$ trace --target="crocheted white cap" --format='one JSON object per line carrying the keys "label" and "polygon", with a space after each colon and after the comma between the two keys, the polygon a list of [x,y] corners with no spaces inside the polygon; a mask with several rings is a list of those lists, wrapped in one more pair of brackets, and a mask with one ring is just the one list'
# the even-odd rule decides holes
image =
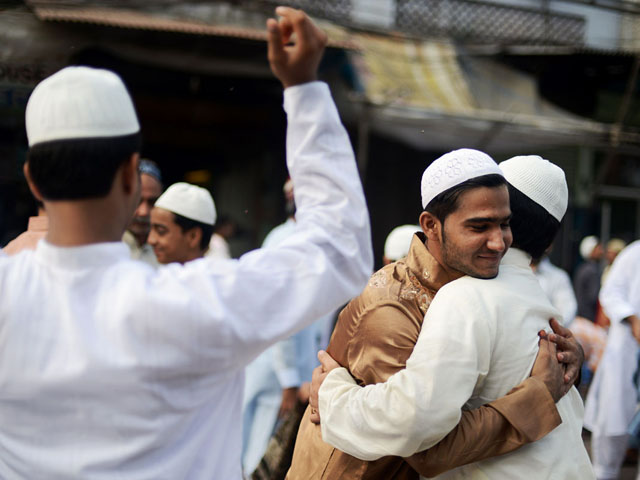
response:
{"label": "crocheted white cap", "polygon": [[599,239],[595,236],[588,236],[582,239],[580,244],[579,249],[581,256],[585,259],[589,259],[594,249],[599,243]]}
{"label": "crocheted white cap", "polygon": [[472,178],[490,174],[504,175],[494,160],[487,154],[477,150],[469,149],[459,149],[448,153],[433,161],[424,171],[421,184],[422,202],[423,209],[427,206],[431,200],[441,193]]}
{"label": "crocheted white cap", "polygon": [[568,188],[564,172],[560,167],[537,155],[529,155],[527,156],[517,156],[500,163],[500,167],[507,181],[514,187],[543,208],[560,222],[567,210],[568,200]]}
{"label": "crocheted white cap", "polygon": [[121,79],[111,71],[86,67],[66,67],[39,83],[32,93],[27,104],[25,120],[29,146],[44,142],[57,140],[121,136],[136,133],[140,128],[132,101]]}
{"label": "crocheted white cap", "polygon": [[395,228],[390,232],[386,239],[384,247],[384,256],[391,261],[396,261],[404,257],[408,254],[414,233],[421,230],[420,226],[416,225],[403,225]]}
{"label": "crocheted white cap", "polygon": [[154,206],[161,208],[190,219],[209,225],[214,225],[217,217],[215,205],[212,197],[208,190],[185,182],[179,182],[172,185],[159,197]]}

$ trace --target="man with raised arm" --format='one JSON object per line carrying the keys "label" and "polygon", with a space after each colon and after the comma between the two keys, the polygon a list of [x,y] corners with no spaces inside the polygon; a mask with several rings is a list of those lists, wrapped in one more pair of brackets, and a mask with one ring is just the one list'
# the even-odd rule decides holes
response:
{"label": "man with raised arm", "polygon": [[284,106],[288,116],[287,160],[298,207],[298,230],[280,247],[250,252],[236,261],[220,262],[206,259],[154,268],[131,259],[121,237],[139,200],[139,127],[133,104],[120,78],[112,72],[83,67],[68,67],[39,83],[29,100],[25,117],[30,150],[24,169],[31,190],[44,204],[50,218],[50,230],[35,252],[0,258],[1,323],[0,350],[0,478],[58,479],[79,478],[241,480],[241,402],[244,366],[270,345],[300,329],[361,291],[373,265],[368,214],[351,146],[326,85],[314,80],[327,38],[301,11],[278,7],[279,22],[272,19],[267,23],[270,67],[284,85]]}

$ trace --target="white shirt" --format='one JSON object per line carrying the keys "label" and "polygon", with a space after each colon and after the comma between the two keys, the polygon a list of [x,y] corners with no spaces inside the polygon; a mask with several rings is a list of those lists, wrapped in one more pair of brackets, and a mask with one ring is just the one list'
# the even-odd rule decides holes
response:
{"label": "white shirt", "polygon": [[629,424],[635,412],[637,404],[637,393],[632,379],[638,364],[639,346],[632,334],[630,324],[621,320],[632,315],[640,315],[640,240],[628,245],[616,258],[599,295],[599,299],[604,311],[611,321],[606,347],[596,372],[586,400],[585,427],[595,433],[608,436],[626,435]]}
{"label": "white shirt", "polygon": [[[385,455],[407,456],[430,447],[443,438],[460,421],[460,408],[473,409],[501,397],[529,376],[538,350],[538,331],[549,328],[549,318],[558,314],[546,298],[530,268],[530,257],[520,250],[510,249],[503,259],[498,277],[492,281],[463,277],[442,287],[428,309],[418,341],[405,369],[390,377],[387,383],[358,387],[344,369],[337,369],[328,375],[320,390],[320,409],[323,440],[342,450],[364,460],[373,460]],[[475,479],[594,479],[589,459],[581,438],[583,406],[577,390],[573,389],[556,404],[564,422],[544,438],[509,454],[464,466],[444,474],[440,478]]]}
{"label": "white shirt", "polygon": [[142,246],[138,245],[136,238],[129,230],[124,232],[122,240],[129,247],[130,253],[130,257],[135,260],[139,260],[146,263],[155,268],[159,266],[153,247],[147,243],[143,244]]}
{"label": "white shirt", "polygon": [[357,294],[366,283],[373,264],[367,208],[351,148],[326,85],[316,82],[286,89],[284,103],[288,115],[287,152],[288,166],[297,190],[298,230],[279,248],[251,251],[238,260],[199,259],[182,266],[175,263],[155,270],[144,263],[130,260],[127,245],[119,242],[60,249],[42,240],[35,251],[0,259],[0,469],[0,478],[59,479],[201,479],[240,480],[241,406],[244,366],[271,344],[301,328]]}
{"label": "white shirt", "polygon": [[231,254],[228,242],[226,240],[223,236],[217,233],[213,233],[210,240],[209,247],[206,253],[205,252],[205,257],[211,257],[216,258],[227,259],[231,258]]}
{"label": "white shirt", "polygon": [[567,272],[551,263],[547,256],[540,261],[535,272],[534,272],[542,288],[554,307],[559,310],[562,316],[562,321],[560,318],[556,319],[563,322],[563,326],[569,326],[575,318],[577,311],[577,301],[570,278]]}
{"label": "white shirt", "polygon": [[288,217],[285,222],[275,227],[268,233],[263,242],[262,247],[264,248],[268,248],[272,247],[281,243],[287,238],[295,231],[296,223],[295,219],[291,217]]}

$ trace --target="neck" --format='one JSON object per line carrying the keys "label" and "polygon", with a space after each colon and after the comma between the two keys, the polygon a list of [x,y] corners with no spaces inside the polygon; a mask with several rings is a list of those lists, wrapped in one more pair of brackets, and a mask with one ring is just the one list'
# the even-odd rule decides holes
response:
{"label": "neck", "polygon": [[431,255],[436,261],[439,265],[447,277],[448,281],[452,281],[460,278],[465,275],[465,274],[457,270],[450,268],[444,261],[442,254],[442,250],[440,244],[433,242],[430,244],[428,240],[425,240],[425,246]]}
{"label": "neck", "polygon": [[49,216],[49,228],[46,240],[53,245],[69,247],[98,243],[120,241],[127,221],[122,219],[122,210],[114,207],[116,206],[107,198],[73,201],[59,201],[48,203],[46,208]]}
{"label": "neck", "polygon": [[202,251],[199,251],[195,252],[190,252],[182,262],[181,263],[183,264],[204,257],[204,253]]}

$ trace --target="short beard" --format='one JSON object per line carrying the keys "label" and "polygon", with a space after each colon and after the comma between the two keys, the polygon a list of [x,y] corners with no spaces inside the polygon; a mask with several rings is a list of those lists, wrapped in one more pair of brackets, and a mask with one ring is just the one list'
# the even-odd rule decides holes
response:
{"label": "short beard", "polygon": [[449,249],[443,223],[442,228],[442,255],[443,261],[447,267],[472,277],[482,279],[490,279],[494,278],[499,274],[497,273],[489,275],[485,275],[478,272],[471,267],[465,264],[461,258],[458,251],[454,248]]}

